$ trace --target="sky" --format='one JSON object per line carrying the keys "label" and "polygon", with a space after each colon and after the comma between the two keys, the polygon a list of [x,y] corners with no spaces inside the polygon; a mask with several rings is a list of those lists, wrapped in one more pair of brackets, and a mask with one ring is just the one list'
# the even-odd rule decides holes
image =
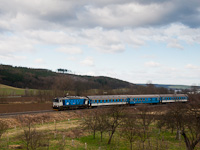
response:
{"label": "sky", "polygon": [[99,0],[4,0],[0,0],[0,64],[3,64],[33,68],[43,68],[55,71],[59,68],[67,69],[79,75],[106,76],[119,79],[133,83],[145,83],[150,82],[154,84],[170,84],[193,85],[200,85],[200,0]]}

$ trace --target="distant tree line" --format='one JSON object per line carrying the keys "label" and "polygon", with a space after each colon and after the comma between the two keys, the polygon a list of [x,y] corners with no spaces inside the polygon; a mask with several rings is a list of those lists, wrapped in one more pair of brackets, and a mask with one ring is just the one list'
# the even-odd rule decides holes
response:
{"label": "distant tree line", "polygon": [[59,68],[60,69],[57,69],[58,74],[59,73],[64,73],[62,74],[67,73],[73,72],[71,70]]}

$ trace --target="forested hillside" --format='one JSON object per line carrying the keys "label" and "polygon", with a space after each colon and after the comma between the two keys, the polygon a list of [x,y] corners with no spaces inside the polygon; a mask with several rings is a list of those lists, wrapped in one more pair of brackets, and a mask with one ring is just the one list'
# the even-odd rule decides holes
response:
{"label": "forested hillside", "polygon": [[92,89],[96,88],[97,89],[102,88],[102,87],[111,89],[120,88],[126,88],[132,85],[134,85],[127,82],[107,77],[100,77],[84,76],[80,76],[71,74],[67,74],[57,73],[50,70],[44,69],[37,69],[22,67],[15,67],[8,65],[0,65],[0,83],[20,88],[24,88],[45,89],[50,89],[55,87],[60,88],[64,88],[73,89],[75,85],[76,86],[83,86],[87,89]]}
{"label": "forested hillside", "polygon": [[73,91],[74,95],[95,94],[103,94],[104,92],[107,94],[145,94],[166,93],[170,92],[166,89],[161,87],[157,88],[151,84],[146,86],[138,85],[133,84],[125,81],[108,77],[98,76],[97,77],[91,76],[83,76],[65,73],[60,73],[54,72],[50,70],[44,69],[37,69],[22,67],[15,67],[8,65],[0,65],[0,83],[11,86],[20,88],[33,89],[61,91]]}

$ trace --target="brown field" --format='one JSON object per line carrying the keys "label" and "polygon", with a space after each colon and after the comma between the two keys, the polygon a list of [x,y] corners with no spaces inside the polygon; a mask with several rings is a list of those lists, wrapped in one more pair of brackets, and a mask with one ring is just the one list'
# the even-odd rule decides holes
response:
{"label": "brown field", "polygon": [[0,113],[8,113],[17,112],[32,111],[47,110],[51,110],[52,108],[52,103],[33,103],[25,104],[21,103],[23,104],[0,104]]}
{"label": "brown field", "polygon": [[9,97],[5,98],[0,98],[0,113],[9,113],[18,112],[33,111],[46,110],[50,110],[52,109],[52,105],[51,98],[47,99],[47,100],[43,98],[43,99],[36,97]]}

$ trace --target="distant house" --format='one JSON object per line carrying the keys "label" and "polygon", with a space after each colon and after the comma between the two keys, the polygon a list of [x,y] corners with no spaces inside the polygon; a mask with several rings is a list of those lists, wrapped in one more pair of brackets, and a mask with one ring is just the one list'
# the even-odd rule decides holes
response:
{"label": "distant house", "polygon": [[195,92],[193,91],[187,93],[189,94],[200,94],[200,89],[196,90]]}
{"label": "distant house", "polygon": [[174,92],[174,94],[177,94],[182,92],[183,91],[179,89],[175,89]]}

